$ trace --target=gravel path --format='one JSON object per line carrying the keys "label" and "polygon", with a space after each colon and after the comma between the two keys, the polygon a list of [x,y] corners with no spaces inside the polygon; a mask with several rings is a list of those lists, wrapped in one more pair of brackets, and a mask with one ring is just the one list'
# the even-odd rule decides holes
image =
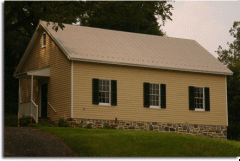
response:
{"label": "gravel path", "polygon": [[71,157],[80,156],[75,152],[62,140],[58,137],[53,135],[46,132],[44,132],[36,128],[24,127],[5,127],[4,130],[4,156],[7,157],[16,157],[18,156],[23,157],[27,157],[27,156],[31,157],[36,156],[51,157],[63,156],[67,157]]}

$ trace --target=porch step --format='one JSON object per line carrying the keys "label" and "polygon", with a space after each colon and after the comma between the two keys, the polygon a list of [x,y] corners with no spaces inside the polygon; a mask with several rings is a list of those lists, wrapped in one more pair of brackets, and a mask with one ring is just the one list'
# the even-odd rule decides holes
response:
{"label": "porch step", "polygon": [[53,122],[49,119],[51,118],[46,117],[48,118],[43,118],[39,117],[38,119],[38,123],[44,122],[47,123],[51,124]]}

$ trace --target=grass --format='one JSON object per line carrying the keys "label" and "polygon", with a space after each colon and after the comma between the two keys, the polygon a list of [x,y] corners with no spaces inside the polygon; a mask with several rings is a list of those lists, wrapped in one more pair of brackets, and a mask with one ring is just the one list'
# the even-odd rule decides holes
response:
{"label": "grass", "polygon": [[172,133],[163,133],[151,131],[120,130],[102,129],[86,129],[80,128],[58,127],[45,127],[39,126],[38,128],[56,135],[65,140],[72,149],[79,153],[82,156],[114,157],[182,157],[192,157],[211,156],[215,157],[226,156],[240,156],[240,143],[235,141],[224,140],[194,136],[184,135]]}
{"label": "grass", "polygon": [[18,127],[18,115],[14,114],[7,114],[5,115],[4,116],[4,124],[5,126]]}

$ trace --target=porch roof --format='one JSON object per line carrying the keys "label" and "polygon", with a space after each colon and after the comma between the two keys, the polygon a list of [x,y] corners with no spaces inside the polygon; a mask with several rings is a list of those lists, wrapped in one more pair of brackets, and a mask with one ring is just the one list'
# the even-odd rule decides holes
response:
{"label": "porch roof", "polygon": [[32,75],[33,75],[33,76],[38,78],[39,77],[50,77],[50,66],[42,68],[39,69],[33,70],[32,70],[22,73],[19,74],[14,77],[19,78],[23,78],[30,79]]}

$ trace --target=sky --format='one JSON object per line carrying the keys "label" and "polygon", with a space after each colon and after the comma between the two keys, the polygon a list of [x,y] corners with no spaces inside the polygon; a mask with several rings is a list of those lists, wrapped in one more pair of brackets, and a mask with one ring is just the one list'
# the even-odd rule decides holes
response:
{"label": "sky", "polygon": [[[212,54],[216,57],[218,56],[216,52],[220,44],[224,49],[228,49],[227,42],[233,42],[234,38],[230,36],[229,31],[232,26],[234,21],[240,21],[240,0],[236,1],[200,1],[196,2],[190,1],[186,1],[168,2],[173,5],[174,9],[172,11],[172,21],[168,20],[165,22],[165,26],[161,26],[161,29],[170,37],[182,38],[195,40]],[[159,19],[160,24],[162,24],[161,20]]]}

